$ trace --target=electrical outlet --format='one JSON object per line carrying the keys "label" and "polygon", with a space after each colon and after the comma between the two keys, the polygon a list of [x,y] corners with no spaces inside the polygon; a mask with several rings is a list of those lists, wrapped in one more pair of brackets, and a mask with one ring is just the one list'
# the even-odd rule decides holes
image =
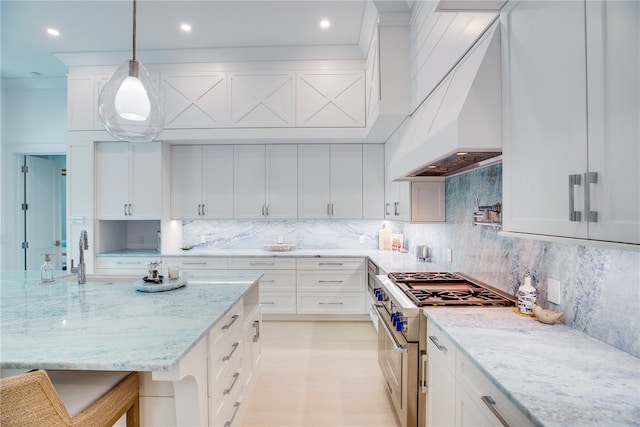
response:
{"label": "electrical outlet", "polygon": [[547,283],[547,301],[558,305],[562,304],[561,283],[557,280],[552,278],[548,278]]}
{"label": "electrical outlet", "polygon": [[277,243],[281,244],[284,243],[284,240],[282,235],[279,235],[277,238]]}
{"label": "electrical outlet", "polygon": [[363,235],[359,236],[359,242],[360,244],[364,244],[365,238],[365,237],[366,236]]}
{"label": "electrical outlet", "polygon": [[447,249],[446,252],[446,257],[448,262],[452,262],[452,249]]}
{"label": "electrical outlet", "polygon": [[200,243],[202,244],[206,243],[206,235],[201,235],[200,238]]}

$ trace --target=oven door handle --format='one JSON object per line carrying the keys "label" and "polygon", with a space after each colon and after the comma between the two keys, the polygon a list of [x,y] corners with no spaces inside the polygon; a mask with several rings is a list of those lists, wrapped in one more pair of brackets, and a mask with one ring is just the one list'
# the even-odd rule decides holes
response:
{"label": "oven door handle", "polygon": [[395,337],[390,331],[382,318],[380,311],[380,307],[376,307],[376,310],[378,317],[380,325],[384,330],[393,343],[394,351],[401,353],[407,353],[408,351],[407,347],[399,344]]}

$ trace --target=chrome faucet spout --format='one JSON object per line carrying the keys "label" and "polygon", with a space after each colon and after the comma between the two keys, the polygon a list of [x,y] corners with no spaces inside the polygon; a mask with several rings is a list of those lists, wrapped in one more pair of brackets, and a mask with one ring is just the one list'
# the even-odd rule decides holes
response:
{"label": "chrome faucet spout", "polygon": [[83,229],[80,233],[79,246],[79,252],[78,275],[78,284],[86,284],[86,268],[84,258],[84,251],[89,248],[87,231]]}

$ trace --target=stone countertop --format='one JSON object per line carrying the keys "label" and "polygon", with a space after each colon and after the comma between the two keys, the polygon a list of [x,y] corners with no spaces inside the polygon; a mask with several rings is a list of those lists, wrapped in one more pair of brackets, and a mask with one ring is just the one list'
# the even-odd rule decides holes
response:
{"label": "stone countertop", "polygon": [[173,257],[368,257],[387,273],[392,272],[423,271],[451,271],[445,267],[431,263],[419,262],[413,253],[403,253],[396,251],[382,251],[371,249],[298,249],[290,251],[269,251],[262,249],[211,249],[195,248],[191,250],[160,254],[157,250],[121,250],[97,255],[98,257],[153,256],[165,259],[169,259]]}
{"label": "stone countertop", "polygon": [[640,425],[640,359],[562,324],[548,325],[539,322],[533,318],[519,316],[510,308],[450,308],[439,307],[424,309],[425,315],[436,323],[489,378],[500,389],[538,426],[585,426]]}
{"label": "stone countertop", "polygon": [[261,272],[212,272],[205,278],[199,277],[196,283],[168,292],[147,293],[135,291],[135,282],[91,283],[79,286],[76,281],[66,282],[59,280],[50,284],[40,284],[39,272],[5,272],[0,273],[0,368],[29,369],[33,368],[54,369],[142,371],[169,371],[210,329],[261,277]]}

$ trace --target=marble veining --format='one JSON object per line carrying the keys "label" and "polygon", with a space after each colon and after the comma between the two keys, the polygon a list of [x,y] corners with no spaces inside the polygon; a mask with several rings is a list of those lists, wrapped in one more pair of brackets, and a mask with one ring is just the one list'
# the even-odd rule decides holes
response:
{"label": "marble veining", "polygon": [[158,293],[142,293],[135,290],[134,282],[92,283],[82,285],[60,281],[49,284],[40,283],[38,273],[0,272],[0,342],[1,350],[0,367],[27,369],[34,368],[55,369],[152,371],[169,371],[245,293],[261,276],[260,272],[222,272],[213,272],[208,276],[177,290]]}
{"label": "marble veining", "polygon": [[509,309],[479,308],[452,309],[446,308],[426,308],[425,312],[489,378],[500,389],[538,426],[593,426],[640,425],[640,359],[626,353],[565,325],[545,325],[531,318],[518,316]]}

